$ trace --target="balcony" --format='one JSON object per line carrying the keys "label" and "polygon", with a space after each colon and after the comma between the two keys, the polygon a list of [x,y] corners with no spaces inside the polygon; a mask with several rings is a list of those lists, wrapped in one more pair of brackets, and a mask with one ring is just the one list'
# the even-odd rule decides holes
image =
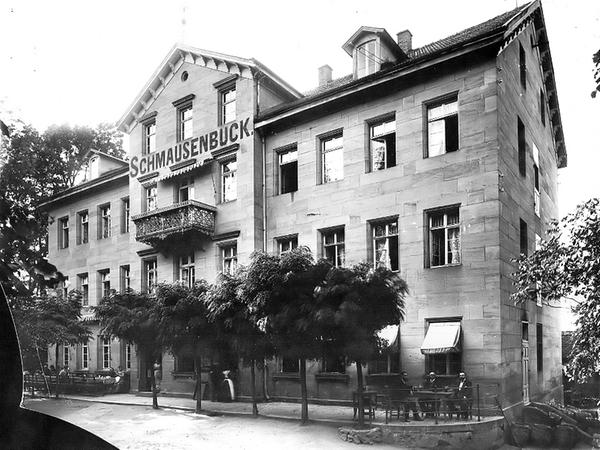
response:
{"label": "balcony", "polygon": [[201,235],[210,236],[214,233],[216,208],[195,200],[189,200],[136,215],[132,219],[136,227],[136,240],[160,249],[165,246],[170,247],[180,242],[185,234],[186,239],[195,235]]}

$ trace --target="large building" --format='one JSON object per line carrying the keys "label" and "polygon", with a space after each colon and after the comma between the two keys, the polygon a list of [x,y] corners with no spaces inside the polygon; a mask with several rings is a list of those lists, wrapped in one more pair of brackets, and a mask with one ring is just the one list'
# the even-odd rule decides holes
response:
{"label": "large building", "polygon": [[[415,49],[408,29],[394,38],[383,28],[361,27],[341,46],[353,61],[353,73],[333,80],[330,66],[319,68],[319,87],[302,95],[258,61],[177,45],[172,49],[120,120],[119,128],[131,137],[128,164],[102,154],[90,154],[89,179],[46,204],[53,221],[50,226],[50,258],[69,279],[71,287],[84,291],[84,305],[94,305],[111,289],[152,291],[157,282],[214,280],[217,274],[247,263],[253,250],[283,253],[302,244],[339,266],[366,261],[396,270],[409,284],[405,321],[393,332],[390,347],[379,359],[368,363],[368,384],[391,381],[402,367],[417,383],[430,369],[448,378],[463,370],[488,393],[500,393],[505,406],[519,406],[530,399],[562,396],[558,313],[534,298],[529,304],[515,306],[510,299],[515,256],[532,251],[557,213],[557,169],[566,166],[566,154],[548,41],[540,2],[535,1],[449,37]],[[147,367],[130,346],[102,338],[97,328],[94,342],[59,353],[78,368],[131,367],[133,389],[148,390]],[[321,401],[347,401],[356,387],[355,367],[338,358],[325,358],[307,363],[309,398]],[[262,389],[272,399],[297,399],[300,395],[298,361],[276,358],[261,371]],[[193,362],[188,356],[163,354],[163,393],[193,393]],[[250,394],[246,371],[241,367],[235,383],[241,396]]]}

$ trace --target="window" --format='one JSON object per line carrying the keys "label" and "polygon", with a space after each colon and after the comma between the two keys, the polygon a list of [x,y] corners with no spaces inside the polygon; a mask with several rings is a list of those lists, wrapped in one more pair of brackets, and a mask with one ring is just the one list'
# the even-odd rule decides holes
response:
{"label": "window", "polygon": [[298,187],[298,171],[297,148],[295,147],[277,153],[279,173],[279,193],[283,194],[297,191]]}
{"label": "window", "polygon": [[330,262],[333,266],[338,267],[344,266],[345,260],[345,235],[344,228],[339,228],[337,229],[327,230],[322,232],[322,256]]}
{"label": "window", "polygon": [[220,125],[222,125],[234,121],[236,118],[236,89],[235,85],[219,91],[220,101]]}
{"label": "window", "polygon": [[158,275],[157,268],[157,261],[154,257],[153,259],[144,260],[143,264],[144,266],[144,282],[143,287],[145,292],[150,293],[154,293],[156,288]]}
{"label": "window", "polygon": [[337,355],[329,354],[324,354],[321,360],[321,372],[328,373],[335,373],[346,374],[346,362],[345,357]]}
{"label": "window", "polygon": [[427,156],[432,157],[451,152],[457,151],[459,147],[458,108],[458,102],[456,97],[439,103],[432,104],[427,106]]}
{"label": "window", "polygon": [[84,181],[88,181],[92,179],[97,178],[99,174],[99,159],[96,155],[89,160],[85,167],[85,170]]}
{"label": "window", "polygon": [[[539,308],[543,306],[542,299],[541,286],[541,282],[537,281],[535,285],[536,304]],[[535,252],[541,248],[541,238],[536,232],[535,237],[534,248]]]}
{"label": "window", "polygon": [[83,244],[88,243],[89,237],[89,215],[87,209],[86,211],[82,211],[77,214],[77,244]]}
{"label": "window", "polygon": [[87,343],[83,343],[81,348],[82,350],[81,360],[82,362],[82,369],[88,369],[89,367],[89,348]]}
{"label": "window", "polygon": [[157,185],[155,184],[145,188],[145,211],[151,211],[157,209]]}
{"label": "window", "polygon": [[108,298],[110,295],[110,291],[111,287],[110,282],[110,272],[107,268],[107,270],[100,271],[98,272],[100,285],[99,284],[100,290],[99,289],[100,298]]}
{"label": "window", "polygon": [[237,267],[237,243],[226,245],[221,247],[222,271],[225,274],[233,274]]}
{"label": "window", "polygon": [[237,161],[234,159],[227,162],[223,162],[221,165],[221,188],[222,198],[221,200],[223,203],[235,200],[237,197],[237,180],[236,176],[237,168]]}
{"label": "window", "polygon": [[70,357],[70,349],[69,344],[64,344],[63,349],[63,364],[64,366],[68,366],[69,365]]}
{"label": "window", "polygon": [[122,265],[120,268],[120,292],[123,293],[127,292],[131,288],[130,271],[130,266],[128,265]]}
{"label": "window", "polygon": [[457,264],[461,264],[461,253],[460,230],[459,209],[457,206],[449,209],[428,212],[429,242],[429,267],[435,267]]}
{"label": "window", "polygon": [[143,154],[148,154],[154,152],[156,149],[156,120],[151,120],[153,121],[146,122],[143,127],[144,140],[143,143]]}
{"label": "window", "polygon": [[526,257],[528,254],[528,228],[527,224],[524,220],[520,219],[520,253],[525,255]]}
{"label": "window", "polygon": [[321,171],[322,169],[321,183],[327,183],[343,179],[343,139],[342,134],[336,134],[336,135],[321,139]]}
{"label": "window", "polygon": [[99,206],[99,239],[109,238],[111,235],[111,209],[110,204]]}
{"label": "window", "polygon": [[287,236],[289,237],[279,238],[277,240],[278,254],[281,256],[285,254],[298,247],[298,240],[297,236]]}
{"label": "window", "polygon": [[540,191],[539,168],[539,151],[536,145],[533,143],[533,155],[534,163],[533,167],[534,181],[534,211],[537,217],[540,217]]}
{"label": "window", "polygon": [[195,267],[194,252],[192,252],[188,255],[179,257],[178,264],[178,280],[186,286],[191,287],[195,284]]}
{"label": "window", "polygon": [[64,217],[58,220],[58,232],[59,248],[62,249],[68,248],[69,244],[69,217]]}
{"label": "window", "polygon": [[543,327],[541,323],[536,323],[536,339],[537,361],[537,370],[540,375],[543,371]]}
{"label": "window", "polygon": [[89,283],[88,274],[84,273],[77,276],[78,280],[78,284],[77,288],[81,295],[82,306],[89,306]]}
{"label": "window", "polygon": [[519,62],[520,82],[521,86],[524,91],[526,88],[526,76],[527,72],[526,63],[526,56],[525,51],[522,45],[520,43],[519,46]]}
{"label": "window", "polygon": [[182,352],[175,355],[175,372],[185,372],[190,373],[195,372],[195,364],[194,359],[192,354]]}
{"label": "window", "polygon": [[[455,350],[446,353],[428,354],[426,356],[426,371],[429,372],[433,371],[438,375],[448,375],[457,376],[462,370],[462,337],[459,337],[459,342]],[[434,320],[428,321],[428,327],[434,323],[454,321],[460,321],[460,319],[454,319],[450,320],[444,319],[438,319]]]}
{"label": "window", "polygon": [[121,226],[121,233],[129,233],[130,229],[130,202],[129,197],[122,199],[121,204],[121,210],[122,214],[121,215],[122,219]]}
{"label": "window", "polygon": [[371,165],[373,171],[382,170],[396,165],[396,128],[395,117],[381,122],[370,125],[369,129],[370,137],[370,152],[372,160]]}
{"label": "window", "polygon": [[522,340],[524,341],[528,341],[529,339],[528,330],[529,332],[529,323],[526,321],[522,321]]}
{"label": "window", "polygon": [[372,225],[373,243],[373,259],[375,267],[385,267],[393,271],[399,270],[399,252],[398,229],[397,220],[396,219],[386,222],[376,223]]}
{"label": "window", "polygon": [[177,183],[176,202],[182,202],[187,201],[193,198],[193,178],[185,178]]}
{"label": "window", "polygon": [[546,111],[546,104],[544,91],[540,88],[540,95],[539,93],[540,103],[540,118],[541,122],[545,127]]}
{"label": "window", "polygon": [[281,372],[286,373],[298,373],[300,364],[299,363],[299,359],[295,358],[282,358],[281,361]]}
{"label": "window", "polygon": [[109,338],[102,338],[102,365],[103,369],[109,369],[111,366],[111,343]]}
{"label": "window", "polygon": [[376,40],[370,40],[356,47],[355,65],[356,77],[359,78],[369,75],[377,71],[381,59],[378,53],[378,48]]}
{"label": "window", "polygon": [[126,362],[125,366],[126,370],[130,370],[132,365],[132,344],[128,343],[127,343],[125,347],[125,358]]}
{"label": "window", "polygon": [[368,364],[368,373],[371,374],[396,373],[400,373],[400,356],[398,350],[388,350],[382,352],[377,358],[369,361]]}
{"label": "window", "polygon": [[62,283],[62,297],[63,299],[67,299],[68,297],[68,289],[70,282],[69,283],[69,278],[68,275]]}
{"label": "window", "polygon": [[187,103],[177,109],[177,117],[178,125],[177,140],[182,141],[191,138],[193,135],[193,107],[191,103]]}
{"label": "window", "polygon": [[523,123],[518,116],[518,155],[519,171],[520,175],[524,177],[526,174],[526,145],[525,128]]}

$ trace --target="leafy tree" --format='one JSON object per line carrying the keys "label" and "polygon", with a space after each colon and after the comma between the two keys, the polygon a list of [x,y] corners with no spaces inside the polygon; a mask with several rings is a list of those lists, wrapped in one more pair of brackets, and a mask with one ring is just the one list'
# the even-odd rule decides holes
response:
{"label": "leafy tree", "polygon": [[303,424],[308,421],[308,401],[306,379],[306,359],[319,358],[323,352],[316,317],[318,313],[318,306],[315,300],[315,289],[324,279],[330,267],[326,262],[315,263],[310,250],[306,247],[300,247],[279,257],[258,252],[254,254],[248,268],[246,281],[244,285],[244,296],[249,299],[253,299],[253,304],[259,311],[259,323],[264,325],[266,332],[271,338],[277,354],[290,358],[298,359],[300,364],[301,405],[301,419]]}
{"label": "leafy tree", "polygon": [[35,354],[42,369],[42,362],[40,356],[40,350],[45,350],[52,345],[55,345],[56,361],[59,361],[58,350],[60,345],[68,344],[73,345],[87,342],[92,333],[81,320],[81,295],[73,290],[66,298],[58,295],[22,296],[13,297],[10,301],[12,311],[22,353],[31,352]]}
{"label": "leafy tree", "polygon": [[275,352],[269,338],[261,324],[261,312],[255,303],[255,299],[247,296],[244,287],[247,280],[247,271],[241,266],[234,275],[224,274],[220,275],[216,283],[212,285],[207,294],[207,305],[210,317],[223,331],[224,336],[232,349],[245,364],[250,366],[251,372],[251,384],[253,407],[253,416],[258,414],[256,395],[256,386],[255,367],[258,360],[272,357]]}
{"label": "leafy tree", "polygon": [[[356,363],[358,393],[362,392],[364,388],[362,365],[383,348],[383,343],[376,333],[388,325],[397,325],[404,319],[405,297],[408,293],[407,283],[395,273],[385,268],[373,268],[364,262],[349,268],[331,268],[321,286],[317,289],[318,315],[322,338],[327,347],[334,355],[345,356],[348,360]],[[359,426],[364,426],[363,396],[359,395]]]}
{"label": "leafy tree", "polygon": [[518,269],[513,275],[515,288],[512,298],[517,304],[536,299],[538,295],[547,306],[559,307],[564,298],[574,303],[572,310],[576,317],[576,328],[572,338],[573,346],[567,372],[577,381],[583,382],[600,371],[600,309],[600,199],[594,198],[578,206],[575,211],[558,222],[553,223],[548,233],[548,239],[542,242],[540,248],[529,256],[522,255],[517,259]]}
{"label": "leafy tree", "polygon": [[[153,360],[160,357],[163,348],[160,336],[160,322],[157,318],[158,302],[155,296],[145,293],[138,293],[132,290],[122,293],[114,293],[110,296],[102,299],[94,309],[95,316],[99,320],[102,334],[108,337],[116,337],[125,341],[134,343],[145,364],[146,368],[152,367]],[[154,376],[152,375],[153,408],[158,408],[156,393],[154,386]]]}
{"label": "leafy tree", "polygon": [[595,87],[591,94],[592,98],[595,98],[598,92],[600,92],[600,50],[599,50],[592,56],[594,66],[593,73],[594,81],[596,86]]}
{"label": "leafy tree", "polygon": [[169,349],[175,354],[187,353],[193,355],[196,374],[196,413],[201,412],[201,364],[203,352],[211,353],[222,344],[218,331],[210,319],[205,298],[210,285],[202,280],[196,282],[191,288],[180,283],[168,284],[160,284],[157,288],[157,300],[159,308],[157,310],[157,328],[158,338],[162,346]]}

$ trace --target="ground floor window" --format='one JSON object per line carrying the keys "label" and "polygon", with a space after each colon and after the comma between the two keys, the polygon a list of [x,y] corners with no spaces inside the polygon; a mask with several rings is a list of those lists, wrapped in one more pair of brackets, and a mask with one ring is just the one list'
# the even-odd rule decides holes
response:
{"label": "ground floor window", "polygon": [[87,342],[86,344],[82,344],[82,368],[84,369],[88,369],[89,365],[88,366],[89,358],[89,348]]}
{"label": "ground floor window", "polygon": [[132,345],[128,343],[125,348],[125,349],[126,369],[129,370],[131,369],[132,353]]}
{"label": "ground floor window", "polygon": [[65,344],[63,347],[63,366],[67,366],[69,365],[70,355],[70,349],[68,344]]}
{"label": "ground floor window", "polygon": [[281,372],[286,373],[297,373],[300,371],[299,364],[299,359],[295,358],[282,358],[281,361]]}
{"label": "ground floor window", "polygon": [[462,352],[456,353],[437,354],[427,355],[427,372],[434,372],[438,375],[458,375],[462,370]]}
{"label": "ground floor window", "polygon": [[103,369],[109,369],[111,365],[109,364],[111,363],[110,340],[109,338],[102,338],[102,365]]}
{"label": "ground floor window", "polygon": [[379,374],[400,373],[400,356],[398,351],[384,351],[377,357],[373,359],[368,362],[368,374]]}
{"label": "ground floor window", "polygon": [[335,355],[324,355],[321,361],[321,372],[328,373],[335,373],[346,374],[346,360],[343,356]]}
{"label": "ground floor window", "polygon": [[195,372],[195,364],[194,360],[193,355],[187,353],[175,354],[175,372]]}

